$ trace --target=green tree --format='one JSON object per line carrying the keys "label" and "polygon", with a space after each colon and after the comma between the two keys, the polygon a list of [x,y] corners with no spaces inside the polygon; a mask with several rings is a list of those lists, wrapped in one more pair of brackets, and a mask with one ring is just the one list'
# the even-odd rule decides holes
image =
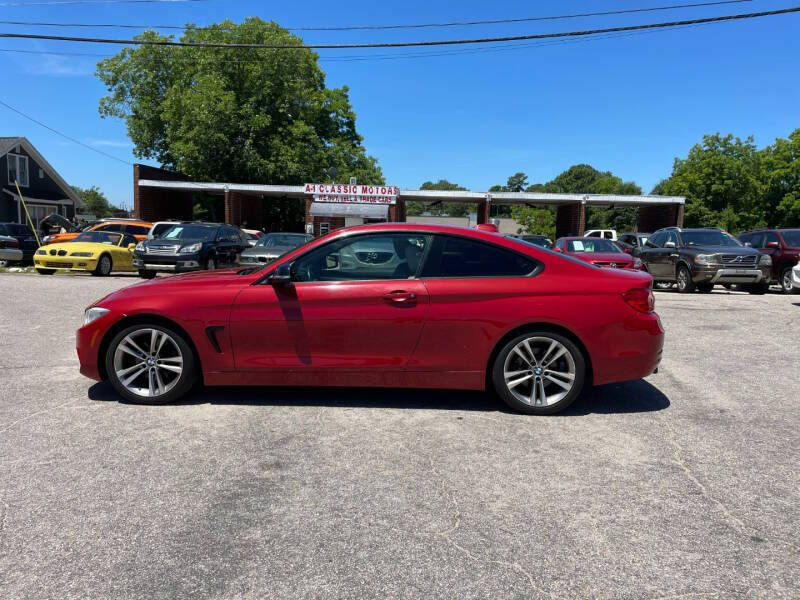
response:
{"label": "green tree", "polygon": [[[110,93],[100,100],[100,116],[124,118],[137,157],[152,159],[199,180],[294,184],[325,179],[328,168],[337,167],[341,181],[354,175],[362,183],[384,183],[383,176],[376,160],[366,154],[356,127],[356,117],[349,100],[347,87],[333,89],[325,87],[325,76],[317,62],[318,54],[306,49],[245,49],[144,46],[122,49],[118,54],[98,63],[97,74]],[[302,40],[274,23],[251,17],[239,25],[228,20],[202,29],[189,24],[180,41],[195,43],[252,43],[302,45]],[[148,30],[136,39],[158,41],[173,39]]]}
{"label": "green tree", "polygon": [[[676,158],[671,176],[657,185],[652,192],[661,194],[686,196],[684,222],[687,227],[704,226],[718,226],[734,231],[766,225],[771,218],[764,196],[766,186],[762,156],[757,149],[751,136],[743,140],[730,134],[725,136],[716,134],[704,136],[702,142],[692,147],[685,159]],[[782,149],[774,154],[776,162],[783,164],[783,145],[776,143]],[[780,194],[780,175],[775,181],[775,193],[776,199]]]}
{"label": "green tree", "polygon": [[764,199],[767,225],[772,226],[800,226],[800,129],[795,129],[787,139],[778,138],[773,145],[769,146],[762,151],[762,172],[764,176]]}
{"label": "green tree", "polygon": [[114,208],[108,201],[106,197],[96,185],[89,188],[81,188],[73,185],[72,188],[82,201],[84,213],[94,215],[98,218],[107,217],[111,215]]}
{"label": "green tree", "polygon": [[[420,215],[426,212],[438,216],[444,215],[454,217],[466,217],[469,213],[470,207],[470,203],[450,203],[444,202],[435,204],[413,201],[408,203],[406,212],[410,215]],[[466,188],[443,178],[435,182],[429,181],[423,182],[420,187],[421,190],[460,191],[466,190]]]}

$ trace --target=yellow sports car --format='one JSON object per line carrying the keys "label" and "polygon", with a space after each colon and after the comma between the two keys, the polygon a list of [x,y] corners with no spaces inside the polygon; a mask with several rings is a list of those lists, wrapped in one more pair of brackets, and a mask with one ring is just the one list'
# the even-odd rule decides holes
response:
{"label": "yellow sports car", "polygon": [[135,271],[132,261],[136,240],[133,236],[121,233],[93,231],[82,233],[71,241],[47,245],[38,249],[34,256],[34,265],[39,274],[50,275],[57,270],[62,270],[90,272],[94,275],[107,276],[113,271]]}

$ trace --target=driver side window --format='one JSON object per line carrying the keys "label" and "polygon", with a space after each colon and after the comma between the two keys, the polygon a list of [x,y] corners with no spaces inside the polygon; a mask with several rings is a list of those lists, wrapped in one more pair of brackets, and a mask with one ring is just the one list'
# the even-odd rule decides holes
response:
{"label": "driver side window", "polygon": [[430,236],[415,234],[375,234],[355,236],[327,244],[300,257],[292,265],[293,279],[297,282],[379,280],[407,279],[416,277],[420,269],[425,250],[430,242]]}
{"label": "driver side window", "polygon": [[666,237],[666,233],[661,232],[649,237],[646,241],[644,245],[648,248],[657,248],[662,246]]}

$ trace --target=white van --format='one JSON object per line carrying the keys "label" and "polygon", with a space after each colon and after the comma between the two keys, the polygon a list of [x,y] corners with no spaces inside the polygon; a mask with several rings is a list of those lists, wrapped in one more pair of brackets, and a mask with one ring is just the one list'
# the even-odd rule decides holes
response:
{"label": "white van", "polygon": [[617,241],[617,232],[614,230],[590,230],[585,232],[584,237],[594,237],[608,239],[613,241]]}

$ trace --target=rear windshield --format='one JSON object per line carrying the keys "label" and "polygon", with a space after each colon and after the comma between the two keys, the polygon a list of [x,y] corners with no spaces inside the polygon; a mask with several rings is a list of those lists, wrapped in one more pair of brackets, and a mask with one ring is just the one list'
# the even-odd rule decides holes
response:
{"label": "rear windshield", "polygon": [[596,239],[567,240],[567,251],[574,253],[619,253],[620,249],[612,242],[605,239],[600,238]]}
{"label": "rear windshield", "polygon": [[173,240],[200,240],[209,241],[213,240],[216,232],[217,227],[211,227],[199,225],[174,225],[162,235],[162,239]]}
{"label": "rear windshield", "polygon": [[726,247],[735,246],[739,247],[743,245],[735,238],[726,232],[712,230],[708,231],[684,231],[680,233],[684,244],[688,246],[721,246]]}
{"label": "rear windshield", "polygon": [[800,230],[788,230],[786,231],[782,231],[781,233],[787,246],[792,247],[800,247]]}
{"label": "rear windshield", "polygon": [[28,227],[24,225],[18,224],[6,224],[5,229],[9,235],[28,235],[31,233]]}

